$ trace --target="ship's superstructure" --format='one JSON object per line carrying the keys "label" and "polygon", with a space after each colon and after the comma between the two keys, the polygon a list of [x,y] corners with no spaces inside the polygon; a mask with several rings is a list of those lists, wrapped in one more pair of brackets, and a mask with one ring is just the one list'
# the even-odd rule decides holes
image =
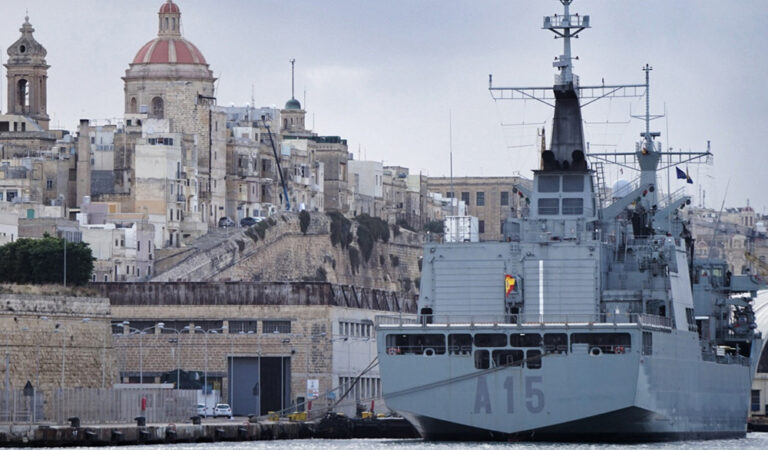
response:
{"label": "ship's superstructure", "polygon": [[[664,153],[649,128],[648,65],[645,85],[581,86],[573,70],[570,39],[590,26],[590,18],[569,12],[571,0],[561,0],[565,13],[544,18],[544,27],[563,39],[564,51],[553,64],[558,71],[553,88],[490,88],[495,99],[532,98],[554,105],[551,146],[543,150],[531,191],[519,186],[531,201],[528,217],[507,219],[504,242],[426,244],[424,253],[418,318],[379,317],[377,324],[378,351],[386,405],[409,419],[426,439],[491,439],[522,438],[568,440],[642,440],[744,436],[751,379],[763,344],[755,328],[751,302],[761,285],[754,278],[730,274],[724,261],[694,259],[694,243],[679,213],[690,201],[683,195],[659,195],[656,173],[665,162],[697,159],[710,153]],[[613,96],[646,95],[646,126],[633,153],[587,155],[581,116],[582,100]],[[630,156],[640,172],[637,182],[605,199],[601,163]]]}

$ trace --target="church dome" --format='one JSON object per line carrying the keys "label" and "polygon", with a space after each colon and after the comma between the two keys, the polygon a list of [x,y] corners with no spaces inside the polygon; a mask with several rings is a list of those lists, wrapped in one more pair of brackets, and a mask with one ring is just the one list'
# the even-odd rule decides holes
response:
{"label": "church dome", "polygon": [[180,13],[180,10],[178,6],[171,0],[169,0],[160,7],[159,14],[178,13]]}
{"label": "church dome", "polygon": [[292,98],[286,102],[285,107],[284,109],[289,110],[301,110],[301,105],[299,101],[294,98]]}
{"label": "church dome", "polygon": [[126,74],[130,78],[138,77],[143,78],[200,79],[213,79],[213,75],[203,54],[197,47],[181,35],[181,13],[179,7],[172,0],[168,0],[160,6],[158,13],[158,36],[141,47],[134,57]]}
{"label": "church dome", "polygon": [[181,37],[172,38],[166,37],[158,37],[145,44],[137,53],[131,64],[207,64],[205,58],[196,46],[189,41]]}

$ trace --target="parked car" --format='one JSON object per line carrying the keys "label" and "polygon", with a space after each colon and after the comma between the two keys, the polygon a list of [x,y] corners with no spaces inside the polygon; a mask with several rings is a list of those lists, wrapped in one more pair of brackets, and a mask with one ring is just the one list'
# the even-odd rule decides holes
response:
{"label": "parked car", "polygon": [[234,221],[228,217],[224,216],[219,219],[218,224],[219,227],[231,227],[235,225]]}
{"label": "parked car", "polygon": [[232,418],[232,412],[231,408],[229,404],[220,403],[215,406],[213,413],[213,417],[223,417]]}
{"label": "parked car", "polygon": [[262,218],[258,217],[244,217],[244,218],[240,220],[240,225],[243,227],[249,227],[261,222]]}
{"label": "parked car", "polygon": [[206,417],[208,415],[206,406],[203,404],[197,404],[196,411],[197,409],[197,415],[202,417]]}

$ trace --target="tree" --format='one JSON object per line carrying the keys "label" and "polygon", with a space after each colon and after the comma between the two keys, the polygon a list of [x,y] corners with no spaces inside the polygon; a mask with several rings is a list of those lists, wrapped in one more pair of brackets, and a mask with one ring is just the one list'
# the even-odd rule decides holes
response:
{"label": "tree", "polygon": [[[41,239],[21,239],[0,247],[0,282],[23,284],[57,284],[63,282],[64,260],[64,240],[46,235]],[[66,242],[66,272],[67,283],[75,285],[82,285],[90,281],[94,267],[91,249],[86,243],[80,243]]]}
{"label": "tree", "polygon": [[444,222],[441,220],[435,220],[427,222],[424,226],[424,230],[428,232],[440,234],[444,233]]}

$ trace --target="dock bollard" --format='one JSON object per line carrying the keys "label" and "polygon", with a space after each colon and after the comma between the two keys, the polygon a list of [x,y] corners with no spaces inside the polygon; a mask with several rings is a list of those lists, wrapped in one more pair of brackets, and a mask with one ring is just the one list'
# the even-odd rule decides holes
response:
{"label": "dock bollard", "polygon": [[170,425],[166,428],[165,433],[166,441],[170,441],[172,442],[176,440],[177,433],[176,428],[174,424],[168,424]]}
{"label": "dock bollard", "polygon": [[138,416],[133,419],[137,422],[137,427],[145,427],[146,425],[146,417],[142,416]]}
{"label": "dock bollard", "polygon": [[201,416],[198,415],[190,417],[190,421],[191,420],[193,425],[200,425],[201,423]]}
{"label": "dock bollard", "polygon": [[119,442],[123,440],[123,433],[120,431],[116,430],[112,430],[111,433],[111,440],[114,444],[114,442]]}
{"label": "dock bollard", "polygon": [[71,417],[67,419],[70,423],[70,427],[75,428],[79,428],[80,426],[80,418],[78,417]]}
{"label": "dock bollard", "polygon": [[238,439],[241,440],[247,440],[249,437],[248,432],[248,428],[245,426],[239,426],[237,430]]}
{"label": "dock bollard", "polygon": [[85,432],[85,440],[88,441],[94,441],[97,436],[96,432],[94,430],[90,429],[86,429]]}
{"label": "dock bollard", "polygon": [[215,430],[215,439],[217,440],[221,440],[225,435],[225,431],[223,428],[219,427],[218,426]]}

